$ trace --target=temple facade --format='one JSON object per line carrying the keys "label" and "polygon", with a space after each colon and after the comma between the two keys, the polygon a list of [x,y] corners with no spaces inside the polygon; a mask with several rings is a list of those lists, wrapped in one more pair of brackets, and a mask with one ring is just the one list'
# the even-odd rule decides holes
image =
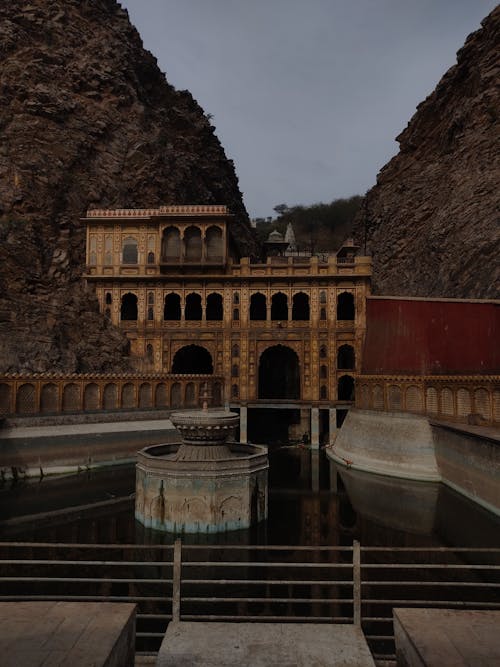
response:
{"label": "temple facade", "polygon": [[[239,255],[231,239],[232,216],[225,206],[164,206],[154,209],[92,210],[87,213],[87,282],[94,288],[102,311],[129,338],[131,362],[140,373],[214,374],[223,378],[218,401],[240,406],[287,402],[295,406],[322,407],[348,406],[354,398],[354,388],[366,327],[366,297],[370,294],[371,259],[358,255],[356,246],[348,244],[329,257],[301,257],[277,252],[259,264]],[[197,405],[200,397],[193,395],[181,403]]]}

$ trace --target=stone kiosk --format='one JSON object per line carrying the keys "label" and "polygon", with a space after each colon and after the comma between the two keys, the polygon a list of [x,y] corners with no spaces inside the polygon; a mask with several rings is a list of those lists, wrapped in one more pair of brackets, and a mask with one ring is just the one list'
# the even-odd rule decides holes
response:
{"label": "stone kiosk", "polygon": [[226,442],[229,437],[233,436],[240,420],[236,413],[221,409],[207,409],[206,402],[202,410],[179,412],[171,414],[171,421],[181,433],[182,442],[149,446],[139,452],[136,470],[136,519],[146,526],[158,530],[175,533],[213,533],[247,528],[267,518],[267,485],[268,465],[267,448],[263,446],[230,442]]}

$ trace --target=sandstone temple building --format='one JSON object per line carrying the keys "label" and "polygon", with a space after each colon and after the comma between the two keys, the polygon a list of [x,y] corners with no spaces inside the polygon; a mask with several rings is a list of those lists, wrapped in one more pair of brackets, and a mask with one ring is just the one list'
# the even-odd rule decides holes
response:
{"label": "sandstone temple building", "polygon": [[[330,256],[294,256],[280,243],[269,242],[267,260],[257,264],[239,255],[231,237],[232,216],[224,206],[164,206],[152,209],[90,210],[87,214],[87,281],[95,290],[102,311],[129,338],[131,360],[138,372],[170,374],[212,374],[221,381],[213,383],[214,402],[229,404],[241,410],[242,430],[246,430],[246,409],[290,409],[289,432],[309,433],[315,442],[320,431],[336,429],[354,398],[354,388],[366,327],[365,301],[370,292],[371,259],[357,254],[357,248],[350,242]],[[199,405],[200,384],[171,384],[168,405]]]}

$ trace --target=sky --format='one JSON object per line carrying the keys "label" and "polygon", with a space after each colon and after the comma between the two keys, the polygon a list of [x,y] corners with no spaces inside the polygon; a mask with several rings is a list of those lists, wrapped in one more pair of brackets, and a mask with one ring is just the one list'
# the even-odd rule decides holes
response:
{"label": "sky", "polygon": [[145,48],[152,52],[170,84],[179,89],[188,89],[206,112],[212,115],[217,135],[229,158],[233,160],[250,217],[271,217],[275,204],[306,205],[364,193],[375,184],[377,171],[399,150],[395,137],[404,129],[421,101],[432,92],[441,77],[456,61],[456,53],[470,33],[478,29],[483,18],[497,5],[490,0],[119,0],[142,37]]}

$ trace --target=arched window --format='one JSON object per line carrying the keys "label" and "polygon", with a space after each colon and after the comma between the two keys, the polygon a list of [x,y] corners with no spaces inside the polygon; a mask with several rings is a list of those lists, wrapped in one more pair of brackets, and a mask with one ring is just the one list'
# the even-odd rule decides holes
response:
{"label": "arched window", "polygon": [[154,362],[154,354],[153,345],[151,344],[147,344],[146,349],[146,357],[148,364],[153,364]]}
{"label": "arched window", "polygon": [[89,265],[92,266],[96,266],[97,262],[97,240],[95,236],[91,236],[90,238],[89,253]]}
{"label": "arched window", "polygon": [[137,296],[132,293],[127,293],[122,296],[121,303],[121,320],[126,321],[137,321],[137,317],[138,313],[137,308]]}
{"label": "arched window", "polygon": [[337,360],[337,368],[342,369],[355,369],[355,355],[354,348],[350,345],[345,344],[341,346],[338,351]]}
{"label": "arched window", "polygon": [[292,315],[292,320],[301,321],[305,321],[309,320],[310,316],[309,298],[307,294],[303,292],[299,292],[293,296]]}
{"label": "arched window", "polygon": [[328,375],[327,366],[325,365],[321,365],[320,370],[320,378],[325,379],[326,379]]}
{"label": "arched window", "polygon": [[217,293],[212,293],[207,296],[206,305],[206,319],[211,321],[218,320],[216,321],[223,320],[223,299],[221,295]]}
{"label": "arched window", "polygon": [[112,265],[113,261],[112,246],[113,241],[112,240],[112,236],[108,235],[106,235],[105,240],[105,247],[104,264],[108,266]]}
{"label": "arched window", "polygon": [[233,320],[235,321],[239,321],[239,310],[238,308],[234,308],[233,311]]}
{"label": "arched window", "polygon": [[231,372],[231,376],[234,377],[239,377],[239,368],[237,364],[233,364],[232,367]]}
{"label": "arched window", "polygon": [[355,312],[354,297],[352,293],[345,292],[338,294],[337,303],[337,320],[355,320]]}
{"label": "arched window", "polygon": [[196,262],[201,260],[202,252],[202,247],[201,230],[195,226],[189,226],[184,233],[184,242],[185,260],[189,262]]}
{"label": "arched window", "polygon": [[327,296],[325,291],[321,291],[320,294],[319,300],[320,304],[326,304],[327,302]]}
{"label": "arched window", "polygon": [[149,293],[148,291],[148,305],[154,305],[155,300],[154,297],[154,292],[150,291]]}
{"label": "arched window", "polygon": [[202,305],[201,296],[196,293],[191,293],[187,295],[185,305],[185,320],[202,320]]}
{"label": "arched window", "polygon": [[233,304],[235,305],[239,305],[240,302],[239,297],[239,293],[235,292],[233,294]]}
{"label": "arched window", "polygon": [[112,303],[112,294],[109,292],[107,292],[105,296],[105,301],[106,305],[111,305]]}
{"label": "arched window", "polygon": [[250,306],[250,320],[267,320],[267,303],[266,296],[261,293],[255,293],[251,295]]}
{"label": "arched window", "polygon": [[238,398],[239,394],[238,384],[233,384],[231,390],[231,394],[232,398]]}
{"label": "arched window", "polygon": [[321,308],[320,311],[320,320],[325,321],[326,321],[327,317],[326,313],[326,309],[325,308]]}
{"label": "arched window", "polygon": [[154,319],[154,311],[153,307],[149,306],[147,310],[147,320],[149,321],[153,321]]}
{"label": "arched window", "polygon": [[130,237],[123,241],[122,252],[122,264],[138,264],[138,247],[136,239]]}
{"label": "arched window", "polygon": [[271,310],[271,320],[288,320],[288,302],[286,294],[279,292],[272,295]]}
{"label": "arched window", "polygon": [[206,259],[209,261],[222,261],[223,257],[223,252],[222,231],[219,227],[213,226],[207,229],[205,238],[206,248]]}
{"label": "arched window", "polygon": [[320,355],[319,353],[320,358],[325,359],[327,356],[327,350],[326,346],[322,345],[320,348]]}
{"label": "arched window", "polygon": [[149,251],[147,255],[147,263],[150,264],[154,264],[155,262],[155,255],[153,251]]}
{"label": "arched window", "polygon": [[240,354],[240,349],[238,344],[236,343],[232,345],[232,357],[235,358],[239,358]]}
{"label": "arched window", "polygon": [[180,231],[175,227],[169,227],[164,229],[162,239],[162,261],[167,262],[178,262],[181,258],[181,252]]}
{"label": "arched window", "polygon": [[323,384],[320,388],[320,399],[327,399],[328,397],[327,387],[324,385]]}
{"label": "arched window", "polygon": [[179,321],[181,318],[181,303],[180,296],[175,293],[170,293],[165,296],[164,309],[164,320],[171,321]]}

